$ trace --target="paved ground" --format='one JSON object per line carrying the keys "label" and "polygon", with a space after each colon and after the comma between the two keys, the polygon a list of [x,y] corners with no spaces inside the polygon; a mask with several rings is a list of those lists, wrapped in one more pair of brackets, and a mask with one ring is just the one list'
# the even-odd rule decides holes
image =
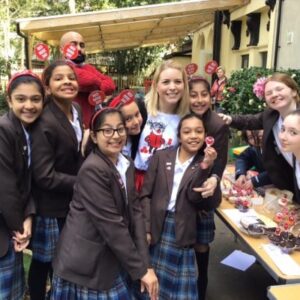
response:
{"label": "paved ground", "polygon": [[215,241],[212,245],[211,250],[209,274],[209,285],[206,300],[263,300],[267,299],[267,287],[276,283],[273,279],[264,269],[260,264],[256,263],[250,267],[247,271],[243,272],[224,265],[220,263],[226,256],[230,254],[233,250],[238,249],[250,254],[240,241],[235,241],[234,236],[230,230],[226,227],[222,221],[216,216],[215,219],[217,228]]}

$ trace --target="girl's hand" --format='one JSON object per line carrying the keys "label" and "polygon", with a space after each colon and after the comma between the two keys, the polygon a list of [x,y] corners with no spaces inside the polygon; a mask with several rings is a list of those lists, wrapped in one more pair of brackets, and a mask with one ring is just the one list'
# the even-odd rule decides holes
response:
{"label": "girl's hand", "polygon": [[23,243],[30,239],[31,238],[32,222],[32,217],[30,216],[31,217],[27,217],[23,223],[23,233],[19,232],[20,231],[15,231],[14,234],[14,240],[18,241],[19,243]]}
{"label": "girl's hand", "polygon": [[230,125],[232,122],[232,118],[231,116],[220,113],[218,114],[220,118],[221,117],[225,123],[225,124]]}
{"label": "girl's hand", "polygon": [[240,175],[237,179],[234,184],[235,185],[240,188],[243,188],[243,186],[245,183],[247,179],[245,175]]}
{"label": "girl's hand", "polygon": [[145,290],[145,288],[148,292],[151,300],[158,300],[158,296],[159,288],[158,280],[155,274],[153,269],[148,269],[146,274],[141,278],[141,292],[143,293]]}
{"label": "girl's hand", "polygon": [[214,160],[217,158],[217,154],[216,150],[213,147],[209,146],[211,147],[207,147],[204,149],[204,153],[205,155],[203,161],[208,165],[206,166],[210,166],[212,165]]}
{"label": "girl's hand", "polygon": [[202,197],[205,198],[209,197],[213,195],[215,190],[217,186],[218,181],[217,180],[215,176],[208,178],[202,185],[201,187],[194,188],[192,189],[196,192],[200,192]]}
{"label": "girl's hand", "polygon": [[22,243],[15,240],[13,241],[14,243],[14,250],[17,252],[22,252],[28,245],[30,241],[29,238],[27,241],[23,242]]}

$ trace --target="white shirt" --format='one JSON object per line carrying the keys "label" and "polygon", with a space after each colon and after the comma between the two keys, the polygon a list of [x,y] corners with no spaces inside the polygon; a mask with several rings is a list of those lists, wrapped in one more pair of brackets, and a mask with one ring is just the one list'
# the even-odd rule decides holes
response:
{"label": "white shirt", "polygon": [[[127,188],[126,173],[130,165],[130,163],[123,154],[120,153],[117,160],[116,168],[118,171],[120,175],[122,182],[120,182],[122,186],[124,186],[126,194],[126,198],[127,196]],[[126,200],[128,203],[127,199]]]}
{"label": "white shirt", "polygon": [[132,143],[130,137],[129,138],[128,136],[127,141],[122,150],[122,154],[125,155],[129,157],[131,157],[132,147]]}
{"label": "white shirt", "polygon": [[167,210],[170,211],[174,212],[175,210],[177,195],[180,184],[183,176],[186,170],[192,161],[194,157],[194,156],[189,159],[183,163],[180,162],[178,158],[179,148],[177,150],[175,165],[174,168],[174,173],[173,182],[172,191]]}
{"label": "white shirt", "polygon": [[281,131],[282,123],[283,125],[283,120],[281,116],[280,115],[277,121],[274,125],[272,129],[275,139],[277,146],[280,152],[289,164],[293,167],[293,156],[291,152],[283,152],[281,146],[281,144],[279,138],[279,132]]}
{"label": "white shirt", "polygon": [[72,110],[73,120],[71,121],[70,122],[75,132],[78,143],[78,151],[79,151],[81,140],[82,142],[82,135],[83,135],[81,127],[79,120],[79,117],[77,109],[72,105]]}
{"label": "white shirt", "polygon": [[31,149],[30,136],[29,134],[23,125],[22,123],[22,128],[24,132],[26,139],[27,147],[28,148],[23,150],[27,151],[27,155],[28,157],[27,164],[29,168],[31,164]]}
{"label": "white shirt", "polygon": [[147,121],[140,137],[137,154],[134,162],[137,169],[146,171],[148,169],[149,161],[155,151],[171,147],[177,147],[178,144],[177,129],[180,120],[180,116],[173,114],[169,114],[158,112],[157,116],[148,116]]}
{"label": "white shirt", "polygon": [[296,165],[295,172],[297,183],[298,189],[300,189],[300,162],[296,160],[295,165]]}

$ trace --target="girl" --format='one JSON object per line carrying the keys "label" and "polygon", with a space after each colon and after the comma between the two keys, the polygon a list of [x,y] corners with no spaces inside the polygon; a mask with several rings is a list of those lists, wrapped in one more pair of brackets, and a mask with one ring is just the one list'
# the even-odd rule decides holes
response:
{"label": "girl", "polygon": [[149,269],[145,228],[139,202],[136,196],[134,181],[134,165],[120,153],[126,141],[126,131],[121,114],[114,108],[104,108],[96,112],[91,121],[90,130],[94,148],[85,161],[79,173],[70,207],[70,211],[58,245],[57,254],[54,260],[53,300],[76,299],[128,300],[132,299],[127,279],[128,275],[134,280],[140,279],[142,288],[146,287],[152,299],[157,299],[158,282],[153,270]]}
{"label": "girl", "polygon": [[[272,184],[267,172],[265,170],[263,165],[262,154],[262,144],[263,130],[246,130],[242,132],[242,136],[246,143],[250,146],[242,152],[235,160],[235,185],[243,189],[251,189],[260,187]],[[251,175],[248,171],[253,169],[258,175]]]}
{"label": "girl", "polygon": [[199,164],[204,159],[199,150],[203,146],[205,135],[203,121],[197,116],[191,113],[182,118],[178,127],[179,146],[175,149],[170,149],[159,151],[152,157],[140,196],[146,218],[146,228],[151,245],[150,252],[153,266],[157,274],[160,284],[159,299],[198,300],[197,285],[197,270],[193,247],[197,236],[196,227],[197,210],[202,209],[208,211],[216,207],[220,202],[221,197],[220,188],[216,189],[212,197],[203,198],[200,193],[194,191],[194,187],[202,184],[210,174],[212,164],[216,156],[216,151],[211,147],[205,147],[205,159],[210,167],[206,169],[201,169]]}
{"label": "girl", "polygon": [[296,82],[287,74],[279,73],[274,73],[272,76],[266,79],[264,87],[264,94],[266,103],[268,107],[263,112],[253,115],[240,115],[230,116],[221,114],[224,120],[233,127],[242,130],[255,130],[264,129],[263,138],[262,151],[265,170],[267,171],[273,184],[280,189],[286,189],[295,192],[295,187],[293,182],[291,179],[293,176],[293,161],[291,153],[283,152],[281,146],[279,138],[279,133],[284,119],[287,114],[293,111],[299,106],[300,98],[299,89]]}
{"label": "girl", "polygon": [[[222,119],[218,116],[216,112],[212,111],[211,104],[210,86],[206,79],[197,76],[190,78],[189,83],[190,107],[191,111],[202,118],[208,135],[214,137],[215,142],[214,147],[218,154],[212,170],[212,174],[204,183],[197,191],[201,193],[202,197],[206,197],[211,196],[214,192],[222,175],[227,163],[229,129]],[[198,217],[197,228],[197,244],[195,247],[199,274],[198,281],[198,289],[199,299],[205,299],[205,297],[208,281],[209,246],[209,244],[213,241],[215,228],[214,219],[214,210],[204,213],[200,213]]]}
{"label": "girl", "polygon": [[13,76],[8,84],[7,93],[7,99],[10,110],[0,118],[0,174],[1,178],[0,189],[1,198],[0,199],[0,299],[14,299],[19,300],[23,299],[25,282],[23,264],[23,255],[22,251],[27,247],[31,234],[31,216],[34,212],[34,205],[30,194],[31,186],[31,157],[30,128],[42,112],[43,105],[44,91],[43,86],[38,76],[30,71],[24,71]]}
{"label": "girl", "polygon": [[281,130],[279,134],[279,138],[281,143],[281,149],[284,153],[289,152],[293,154],[293,161],[294,181],[295,189],[294,187],[295,199],[300,205],[300,109],[298,109],[289,113],[285,118],[282,125]]}
{"label": "girl", "polygon": [[145,107],[144,102],[135,100],[134,96],[134,92],[130,90],[125,90],[122,92],[109,103],[109,107],[111,107],[119,109],[125,121],[125,125],[127,130],[127,140],[125,145],[122,151],[123,154],[129,156],[134,160],[136,156],[138,144],[141,132],[144,126],[147,113]]}
{"label": "girl", "polygon": [[35,125],[32,132],[33,136],[32,154],[33,166],[33,194],[37,209],[37,214],[35,221],[32,244],[32,249],[33,255],[29,273],[29,287],[30,295],[32,300],[36,300],[44,299],[46,286],[47,276],[51,274],[51,262],[58,237],[69,209],[69,204],[72,198],[73,188],[81,159],[80,148],[82,136],[81,117],[81,113],[78,105],[72,102],[78,91],[78,83],[72,67],[66,61],[57,61],[48,66],[43,74],[43,80],[48,96],[43,113],[39,121]]}
{"label": "girl", "polygon": [[183,67],[177,63],[171,60],[169,60],[162,63],[157,69],[154,75],[150,91],[146,96],[146,106],[148,115],[145,126],[141,134],[138,147],[138,151],[135,160],[135,165],[138,170],[137,173],[136,184],[138,192],[142,185],[144,174],[148,167],[150,157],[153,155],[156,150],[164,149],[170,147],[176,147],[178,143],[177,136],[176,137],[177,128],[180,118],[188,112],[188,90],[187,77]]}

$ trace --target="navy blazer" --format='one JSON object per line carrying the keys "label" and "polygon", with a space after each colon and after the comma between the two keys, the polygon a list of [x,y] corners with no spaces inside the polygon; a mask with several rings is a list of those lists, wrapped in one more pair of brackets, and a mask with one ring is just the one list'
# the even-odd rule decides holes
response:
{"label": "navy blazer", "polygon": [[139,201],[137,197],[134,182],[134,167],[132,162],[126,173],[127,185],[127,191],[120,183],[120,175],[113,163],[96,148],[85,160],[79,172],[69,213],[57,246],[57,254],[54,259],[53,265],[55,273],[64,279],[77,284],[97,290],[106,290],[111,288],[118,274],[124,269],[133,280],[140,279],[146,274],[149,263],[148,250],[145,227]]}
{"label": "navy blazer", "polygon": [[[212,136],[215,140],[214,147],[217,153],[217,157],[213,164],[212,174],[217,174],[221,179],[227,163],[228,154],[228,150],[229,128],[225,123],[218,115],[216,112],[209,109],[202,117],[207,136]],[[203,151],[206,145],[202,149]]]}
{"label": "navy blazer", "polygon": [[[70,122],[64,113],[57,105],[54,101],[50,100],[46,104],[40,118],[32,128],[32,158],[33,180],[33,195],[37,208],[37,214],[46,217],[65,217],[69,209],[69,204],[72,198],[73,192],[73,188],[79,168],[82,162],[80,147],[76,137],[75,132]],[[78,104],[73,103],[79,114],[79,121],[82,125],[81,111]]]}
{"label": "navy blazer", "polygon": [[[146,222],[146,231],[152,234],[151,243],[154,244],[158,242],[162,233],[165,217],[172,191],[177,149],[171,149],[159,150],[152,156],[145,178],[140,197]],[[176,240],[179,245],[184,247],[194,245],[196,242],[197,224],[196,220],[198,210],[211,210],[217,207],[221,200],[221,196],[220,185],[218,184],[212,197],[202,198],[201,193],[193,191],[193,188],[201,186],[206,179],[211,175],[211,167],[203,171],[198,164],[204,159],[202,155],[198,153],[193,160],[183,175],[177,194],[175,210],[175,222]]]}
{"label": "navy blazer", "polygon": [[262,158],[262,154],[260,148],[254,147],[255,146],[250,146],[242,152],[236,159],[235,164],[235,179],[236,179],[241,175],[246,175],[248,170],[250,170],[254,167],[257,172],[260,173],[256,176],[252,176],[251,181],[254,187],[260,187],[266,185],[272,184],[272,182],[264,168]]}
{"label": "navy blazer", "polygon": [[236,115],[232,117],[232,121],[231,126],[240,130],[257,130],[264,129],[262,145],[263,163],[265,169],[270,177],[273,184],[280,189],[286,189],[292,191],[295,195],[295,187],[292,179],[293,177],[293,169],[291,165],[287,162],[281,153],[276,143],[274,135],[272,130],[274,125],[277,121],[279,117],[279,112],[275,110],[267,108],[263,112],[253,115]]}
{"label": "navy blazer", "polygon": [[12,236],[12,231],[23,231],[23,223],[26,217],[33,213],[35,211],[30,192],[31,188],[31,171],[28,167],[28,148],[25,134],[20,121],[11,110],[0,118],[0,179],[1,177],[0,187],[0,257],[4,256],[7,252],[10,240]]}

